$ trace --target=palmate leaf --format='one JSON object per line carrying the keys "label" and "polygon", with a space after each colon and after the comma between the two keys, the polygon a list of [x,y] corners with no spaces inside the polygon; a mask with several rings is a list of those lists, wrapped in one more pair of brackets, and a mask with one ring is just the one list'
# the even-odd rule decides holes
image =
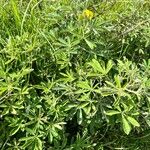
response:
{"label": "palmate leaf", "polygon": [[108,73],[111,69],[113,67],[113,63],[112,60],[109,60],[105,68],[105,64],[103,64],[101,65],[96,59],[92,59],[92,61],[88,64],[93,67],[94,71],[96,71],[102,74],[103,75],[109,74]]}
{"label": "palmate leaf", "polygon": [[[77,1],[64,0],[57,2],[57,0],[46,1],[42,0],[30,0],[26,1],[14,0],[0,0],[0,28],[0,130],[0,150],[6,150],[20,149],[25,150],[73,150],[88,149],[92,150],[97,149],[123,149],[127,148],[136,149],[149,149],[150,146],[149,137],[146,136],[150,122],[149,108],[150,102],[149,94],[150,86],[150,73],[149,46],[150,46],[149,29],[150,18],[149,7],[150,4],[148,0],[132,1],[101,1],[99,6],[99,1],[89,1],[75,0]],[[92,11],[94,15],[90,20],[86,18],[79,20],[77,17],[83,9],[88,12]],[[134,132],[126,137],[125,133],[129,134],[133,127],[138,127],[138,132]],[[137,139],[142,135],[142,139],[139,144]],[[137,121],[140,114],[143,116]],[[145,60],[143,66],[141,59]],[[138,15],[132,15],[134,11]],[[118,123],[121,123],[121,130]],[[86,134],[83,133],[86,129]],[[138,138],[131,138],[136,136]],[[124,133],[121,133],[123,129]]]}
{"label": "palmate leaf", "polygon": [[35,137],[27,137],[23,139],[22,137],[22,141],[26,140],[25,141],[25,142],[23,146],[21,147],[26,148],[30,149],[30,148],[34,150],[42,150],[43,148],[42,149],[43,145],[42,147],[42,142],[40,138],[33,136]]}
{"label": "palmate leaf", "polygon": [[105,74],[105,70],[96,59],[92,59],[92,61],[88,64],[93,67],[94,71],[97,71],[103,74]]}
{"label": "palmate leaf", "polygon": [[75,80],[75,78],[72,72],[70,71],[69,73],[67,70],[66,74],[64,73],[59,73],[64,77],[59,80],[61,80],[65,82],[71,82]]}

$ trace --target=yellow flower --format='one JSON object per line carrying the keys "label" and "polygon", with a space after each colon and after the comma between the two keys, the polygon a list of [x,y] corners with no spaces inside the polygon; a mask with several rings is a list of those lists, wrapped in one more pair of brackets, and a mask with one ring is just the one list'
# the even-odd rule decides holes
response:
{"label": "yellow flower", "polygon": [[83,13],[79,15],[79,19],[81,19],[86,18],[91,20],[94,16],[94,13],[90,10],[86,9],[82,12]]}

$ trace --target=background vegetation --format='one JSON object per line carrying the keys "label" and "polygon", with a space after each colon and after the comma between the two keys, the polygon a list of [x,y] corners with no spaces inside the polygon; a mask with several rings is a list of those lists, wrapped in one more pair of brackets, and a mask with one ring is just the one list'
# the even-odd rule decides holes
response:
{"label": "background vegetation", "polygon": [[126,1],[122,0],[20,0],[1,0],[0,3],[0,149],[5,150],[104,150],[114,149],[145,150],[150,150],[150,44],[150,4],[149,0],[130,0]]}

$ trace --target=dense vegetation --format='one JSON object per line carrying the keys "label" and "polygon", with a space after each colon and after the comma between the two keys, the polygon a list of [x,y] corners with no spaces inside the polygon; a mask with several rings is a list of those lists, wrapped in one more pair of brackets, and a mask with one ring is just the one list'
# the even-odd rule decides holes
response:
{"label": "dense vegetation", "polygon": [[150,150],[150,0],[140,0],[82,0],[0,0],[0,150],[107,150],[111,149]]}

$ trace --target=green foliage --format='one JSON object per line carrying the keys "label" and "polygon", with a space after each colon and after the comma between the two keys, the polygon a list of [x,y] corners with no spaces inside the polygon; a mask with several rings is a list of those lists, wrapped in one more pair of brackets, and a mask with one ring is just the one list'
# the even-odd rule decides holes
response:
{"label": "green foliage", "polygon": [[150,147],[150,76],[150,55],[149,51],[150,47],[150,5],[149,1],[143,0],[116,1],[90,0],[30,0],[26,1],[18,0],[1,0],[0,3],[0,94],[0,149],[3,150],[89,150],[126,149],[144,149],[148,150]]}

